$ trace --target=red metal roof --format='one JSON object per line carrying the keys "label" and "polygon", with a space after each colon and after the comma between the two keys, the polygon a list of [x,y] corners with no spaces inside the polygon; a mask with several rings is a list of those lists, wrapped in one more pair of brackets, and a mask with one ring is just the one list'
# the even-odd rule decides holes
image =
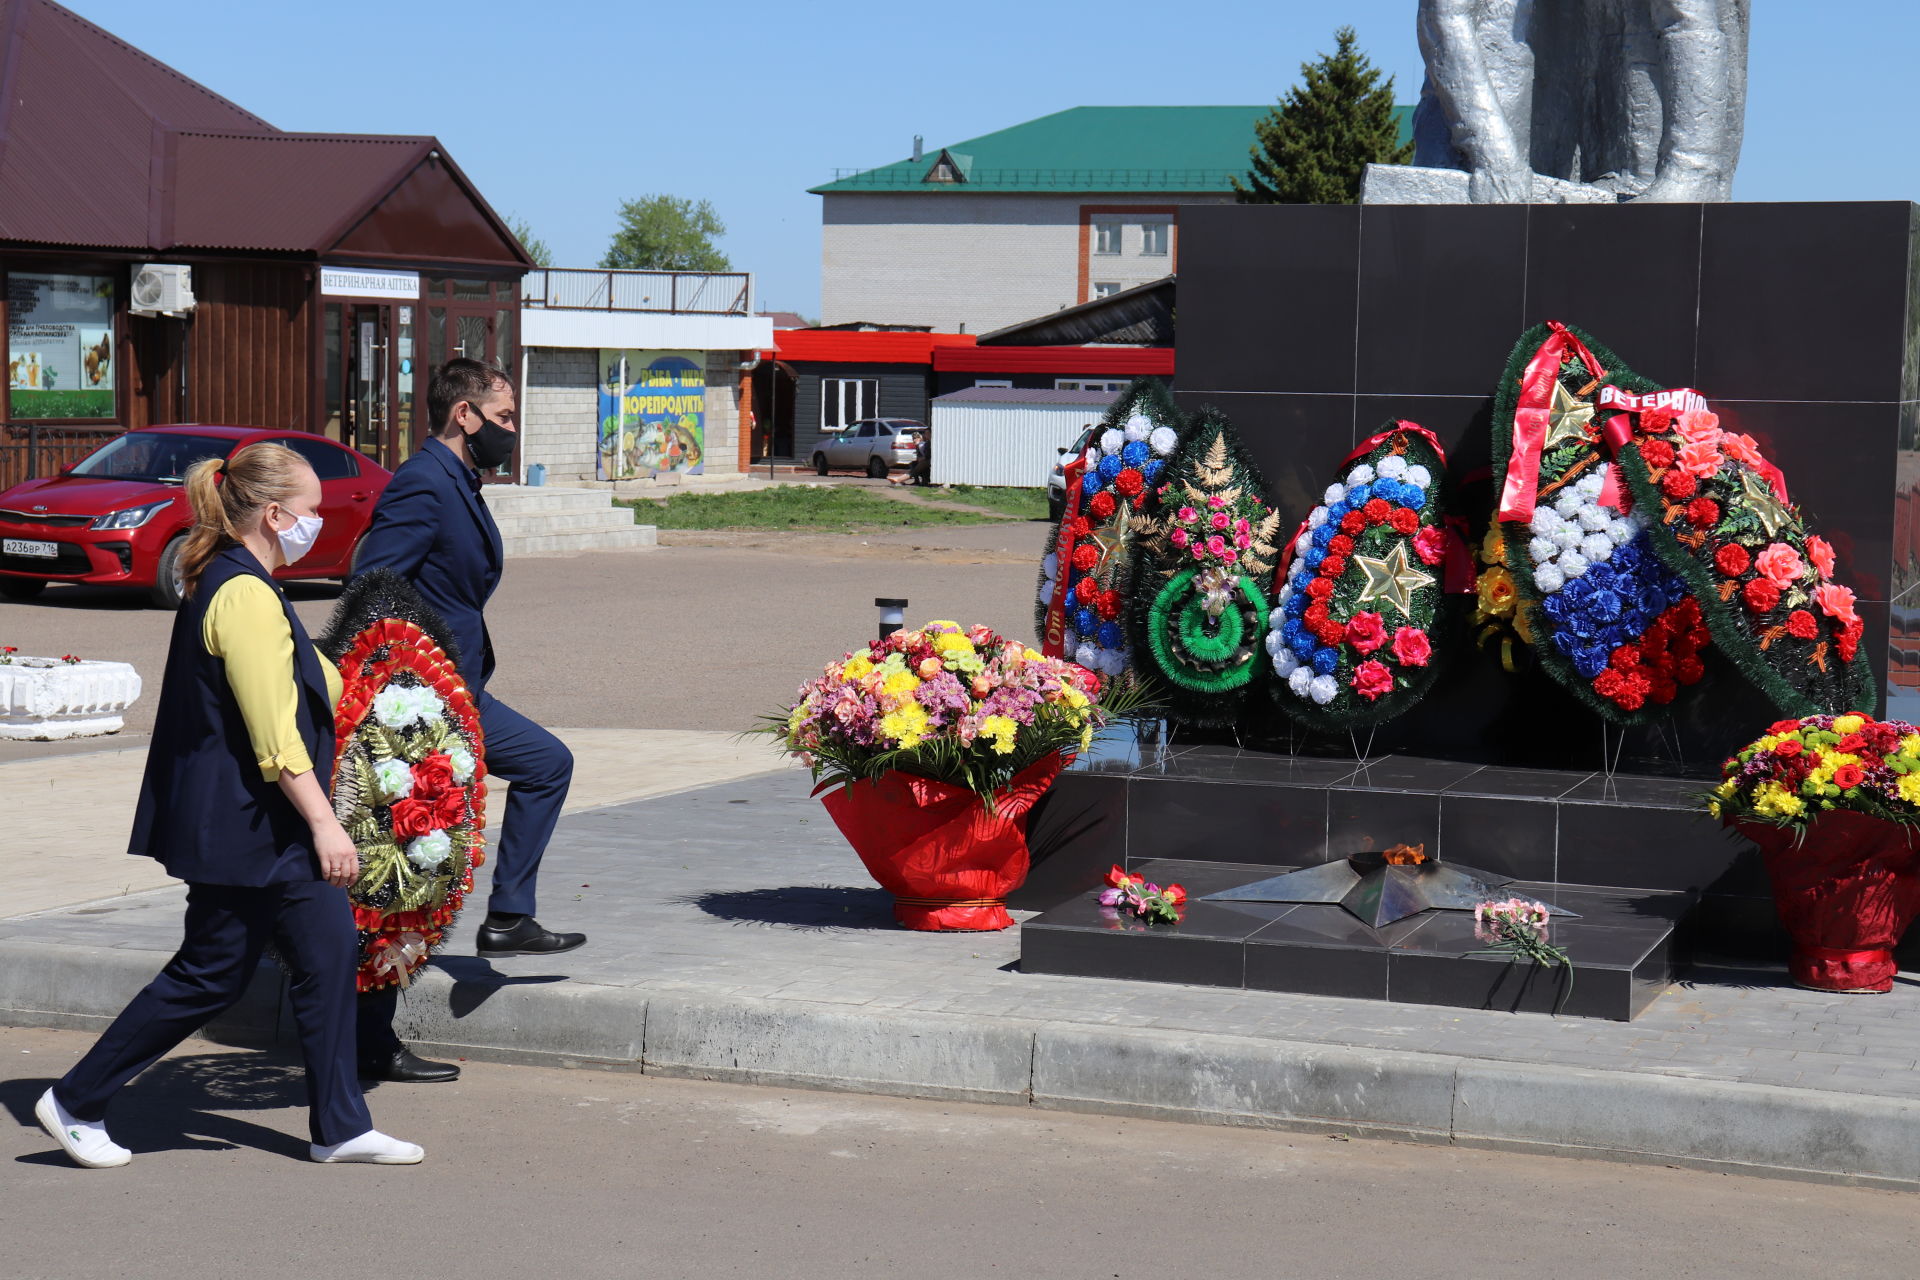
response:
{"label": "red metal roof", "polygon": [[[432,138],[406,137],[181,133],[175,145],[172,243],[179,246],[296,251],[332,246],[350,222],[397,185],[408,172],[436,148]],[[245,174],[245,183],[233,181],[235,174]]]}
{"label": "red metal roof", "polygon": [[935,369],[944,372],[1085,374],[1114,376],[1173,375],[1175,350],[1170,347],[990,346],[940,349],[932,355]]}
{"label": "red metal roof", "polygon": [[937,351],[971,348],[976,340],[974,335],[915,332],[879,332],[798,329],[774,331],[775,350],[764,354],[773,355],[784,362],[931,364]]}

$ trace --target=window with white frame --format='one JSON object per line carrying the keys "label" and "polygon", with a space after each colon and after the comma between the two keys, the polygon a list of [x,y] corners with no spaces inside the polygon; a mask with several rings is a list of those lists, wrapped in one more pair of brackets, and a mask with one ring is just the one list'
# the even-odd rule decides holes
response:
{"label": "window with white frame", "polygon": [[1124,380],[1084,379],[1055,379],[1055,389],[1066,391],[1122,392],[1129,384]]}
{"label": "window with white frame", "polygon": [[1165,256],[1169,253],[1170,237],[1170,222],[1165,220],[1150,220],[1142,223],[1143,246],[1141,252],[1143,256]]}
{"label": "window with white frame", "polygon": [[836,432],[864,419],[877,416],[879,379],[875,378],[822,378],[821,383],[821,431]]}
{"label": "window with white frame", "polygon": [[975,388],[1004,389],[1011,389],[1013,385],[1011,379],[976,379],[973,384]]}
{"label": "window with white frame", "polygon": [[1107,281],[1094,283],[1092,287],[1092,297],[1097,299],[1109,296],[1120,292],[1124,286],[1118,282]]}
{"label": "window with white frame", "polygon": [[1093,223],[1094,253],[1104,255],[1118,255],[1121,251],[1123,224],[1118,221],[1097,221]]}

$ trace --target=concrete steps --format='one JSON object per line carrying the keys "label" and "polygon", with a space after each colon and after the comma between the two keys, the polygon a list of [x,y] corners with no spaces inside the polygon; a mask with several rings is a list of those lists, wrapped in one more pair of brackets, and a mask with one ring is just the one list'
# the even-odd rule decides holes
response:
{"label": "concrete steps", "polygon": [[657,546],[657,532],[652,525],[636,525],[632,509],[613,506],[612,495],[606,490],[495,485],[486,488],[485,499],[502,535],[505,553],[508,557],[533,557],[599,550],[647,550]]}

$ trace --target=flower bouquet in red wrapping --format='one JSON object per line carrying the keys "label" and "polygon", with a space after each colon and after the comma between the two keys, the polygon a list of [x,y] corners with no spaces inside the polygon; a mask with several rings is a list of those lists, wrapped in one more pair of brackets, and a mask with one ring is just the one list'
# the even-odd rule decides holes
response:
{"label": "flower bouquet in red wrapping", "polygon": [[1765,858],[1781,920],[1793,939],[1790,970],[1796,983],[1816,989],[1851,992],[1889,991],[1895,970],[1892,950],[1920,910],[1920,732],[1909,724],[1852,714],[1778,721],[1763,736],[1724,763],[1723,780],[1709,801],[1709,812],[1759,845]]}
{"label": "flower bouquet in red wrapping", "polygon": [[976,626],[966,630],[951,622],[933,622],[920,630],[897,632],[826,666],[822,674],[804,685],[791,709],[766,718],[761,729],[813,770],[817,794],[877,882],[895,896],[895,919],[910,929],[996,930],[1010,926],[1003,899],[1023,882],[1028,869],[1025,817],[1074,751],[1084,750],[1094,732],[1131,693],[1106,691],[1099,675]]}

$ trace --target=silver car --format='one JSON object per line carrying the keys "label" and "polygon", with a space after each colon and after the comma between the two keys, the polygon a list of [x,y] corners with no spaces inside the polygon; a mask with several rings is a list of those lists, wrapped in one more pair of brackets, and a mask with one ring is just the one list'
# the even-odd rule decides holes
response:
{"label": "silver car", "polygon": [[823,476],[835,469],[854,469],[876,478],[886,476],[893,465],[910,467],[918,458],[926,433],[925,425],[913,420],[894,418],[860,420],[833,436],[821,440],[811,458],[816,473]]}

